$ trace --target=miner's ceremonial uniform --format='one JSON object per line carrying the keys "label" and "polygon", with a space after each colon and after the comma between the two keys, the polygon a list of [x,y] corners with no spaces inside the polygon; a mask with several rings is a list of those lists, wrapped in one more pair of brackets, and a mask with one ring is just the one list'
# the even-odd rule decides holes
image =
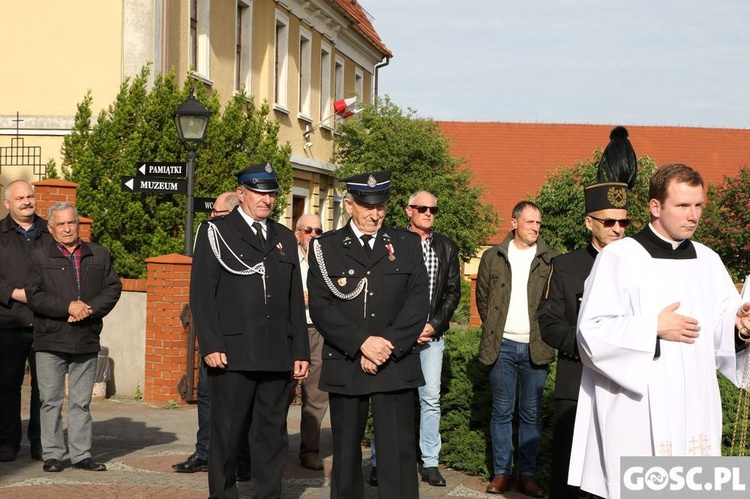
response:
{"label": "miner's ceremonial uniform", "polygon": [[[358,237],[362,234],[351,219],[345,228],[324,234],[311,242],[309,255],[308,294],[311,317],[324,339],[322,370],[319,388],[329,392],[334,449],[331,497],[351,499],[363,496],[361,445],[371,399],[378,449],[379,497],[398,498],[418,498],[414,425],[416,388],[424,384],[416,341],[426,322],[429,308],[428,283],[419,236],[405,229],[381,226],[372,241],[363,244]],[[389,191],[382,185],[389,172],[377,172],[347,179],[347,188],[353,196],[345,201],[370,209],[383,208]],[[360,364],[362,356],[361,346],[371,336],[383,337],[391,342],[394,348],[389,358],[372,374],[365,373]],[[360,177],[369,178],[372,187],[352,186]],[[369,256],[364,244],[370,244]]]}
{"label": "miner's ceremonial uniform", "polygon": [[[281,474],[287,451],[286,417],[292,380],[291,373],[295,360],[309,360],[308,339],[296,239],[289,229],[269,219],[264,220],[263,242],[240,206],[227,215],[215,218],[201,225],[196,240],[191,279],[191,308],[202,355],[223,351],[227,358],[226,368],[208,368],[211,387],[211,422],[209,468],[209,486],[212,497],[238,497],[235,476],[241,438],[246,438],[247,423],[251,420],[251,438],[252,474],[257,497],[279,497],[281,490]],[[267,174],[265,165],[254,165],[238,174],[239,184],[261,193],[274,193],[278,189],[275,174]]]}

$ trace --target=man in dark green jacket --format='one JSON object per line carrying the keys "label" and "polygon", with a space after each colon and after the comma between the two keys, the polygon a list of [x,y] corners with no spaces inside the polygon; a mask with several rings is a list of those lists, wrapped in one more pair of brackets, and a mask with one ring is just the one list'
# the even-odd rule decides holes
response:
{"label": "man in dark green jacket", "polygon": [[40,419],[44,462],[43,471],[58,472],[63,470],[62,460],[66,450],[62,428],[61,411],[65,394],[65,375],[68,374],[68,445],[71,461],[75,468],[90,471],[105,471],[107,466],[92,459],[90,450],[92,439],[92,420],[89,409],[95,379],[97,358],[100,347],[99,339],[103,324],[102,319],[113,309],[120,297],[122,285],[113,267],[108,251],[99,245],[81,241],[78,234],[78,213],[72,204],[61,202],[49,207],[49,229],[55,241],[51,244],[36,247],[31,256],[30,282],[26,289],[29,305],[35,315],[34,328],[34,345],[42,406]]}
{"label": "man in dark green jacket", "polygon": [[543,497],[543,492],[534,479],[534,475],[541,436],[541,404],[548,366],[554,358],[554,350],[543,342],[535,314],[550,271],[550,261],[555,254],[540,237],[541,215],[539,208],[529,201],[521,201],[514,207],[511,220],[513,229],[502,243],[485,251],[479,267],[476,288],[476,303],[483,327],[478,359],[484,364],[490,366],[490,381],[493,399],[490,429],[493,452],[494,478],[487,489],[488,493],[504,493],[510,489],[513,468],[512,457],[512,423],[516,394],[518,389],[520,419],[518,440],[519,460],[517,464],[518,490],[531,497]]}

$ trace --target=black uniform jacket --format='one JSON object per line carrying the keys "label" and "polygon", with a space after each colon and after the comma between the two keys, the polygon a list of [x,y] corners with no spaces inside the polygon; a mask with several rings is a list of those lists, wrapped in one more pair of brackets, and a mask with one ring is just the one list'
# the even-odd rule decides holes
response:
{"label": "black uniform jacket", "polygon": [[[215,218],[201,225],[197,235],[191,272],[190,305],[202,355],[223,351],[227,356],[227,371],[291,371],[295,360],[309,360],[309,347],[302,286],[296,239],[290,230],[277,222],[268,219],[265,249],[261,247],[257,236],[239,212],[239,207],[228,215]],[[265,270],[265,291],[262,274],[238,275],[228,271],[217,258],[209,242],[208,233],[209,222],[217,229],[215,244],[225,265],[238,272],[263,262]]]}
{"label": "black uniform jacket", "polygon": [[[35,314],[33,347],[37,351],[48,351],[74,354],[93,353],[100,351],[100,336],[103,326],[103,318],[116,306],[121,294],[122,284],[113,266],[109,252],[98,244],[82,242],[82,250],[80,264],[80,291],[76,288],[74,268],[68,257],[63,254],[54,240],[49,244],[37,246],[31,254],[30,260],[29,283],[26,288],[28,304]],[[92,307],[92,315],[82,321],[68,322],[70,302],[80,300]]]}
{"label": "black uniform jacket", "polygon": [[460,302],[461,294],[461,286],[460,267],[458,257],[458,249],[456,245],[450,238],[433,232],[432,237],[432,249],[436,253],[438,261],[438,271],[430,306],[429,322],[435,330],[435,335],[439,336],[449,329],[451,319]]}
{"label": "black uniform jacket", "polygon": [[[426,323],[429,309],[428,282],[419,236],[405,229],[383,227],[379,229],[370,258],[348,225],[342,229],[326,233],[314,241],[309,254],[308,293],[310,313],[313,321],[325,340],[322,353],[323,363],[320,384],[321,390],[348,395],[362,395],[413,388],[424,384],[416,341]],[[375,375],[365,374],[360,367],[360,346],[370,336],[380,336],[389,340],[395,347],[390,358]],[[351,294],[363,279],[367,277],[367,285],[357,297],[349,300],[335,296],[324,280],[324,274],[339,293]],[[319,262],[316,249],[319,245],[324,260]]]}
{"label": "black uniform jacket", "polygon": [[538,307],[537,319],[540,327],[542,339],[549,345],[558,349],[558,357],[555,395],[556,399],[578,400],[582,368],[576,338],[577,319],[586,280],[592,268],[598,252],[590,243],[587,247],[554,258],[547,287]]}
{"label": "black uniform jacket", "polygon": [[[28,258],[30,253],[24,235],[17,231],[18,224],[8,214],[0,223],[0,329],[31,328],[33,320],[33,314],[26,304],[13,300],[11,296],[14,289],[23,288],[28,284],[29,268]],[[35,215],[35,247],[49,245],[54,241],[48,230],[46,221]]]}

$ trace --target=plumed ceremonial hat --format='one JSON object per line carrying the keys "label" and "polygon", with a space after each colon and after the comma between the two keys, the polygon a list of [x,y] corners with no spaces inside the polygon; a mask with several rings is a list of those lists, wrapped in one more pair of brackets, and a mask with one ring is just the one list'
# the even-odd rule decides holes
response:
{"label": "plumed ceremonial hat", "polygon": [[630,141],[628,138],[629,134],[626,128],[622,126],[617,126],[610,132],[610,141],[604,150],[598,166],[597,182],[625,182],[630,190],[635,186],[637,174],[637,157]]}
{"label": "plumed ceremonial hat", "polygon": [[346,183],[347,192],[351,194],[354,199],[365,204],[379,204],[388,200],[390,196],[390,180],[392,172],[389,170],[371,172],[356,175],[339,180]]}
{"label": "plumed ceremonial hat", "polygon": [[601,210],[608,209],[627,209],[628,189],[628,184],[621,182],[604,182],[591,185],[584,188],[585,208],[587,214]]}
{"label": "plumed ceremonial hat", "polygon": [[261,193],[272,193],[279,190],[279,185],[277,180],[277,176],[270,162],[256,164],[250,165],[244,169],[234,174],[237,177],[239,185],[243,185],[249,189]]}

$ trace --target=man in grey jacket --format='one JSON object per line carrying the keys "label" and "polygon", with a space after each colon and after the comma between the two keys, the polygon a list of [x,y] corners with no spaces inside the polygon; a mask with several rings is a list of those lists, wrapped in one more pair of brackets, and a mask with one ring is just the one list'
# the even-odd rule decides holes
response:
{"label": "man in grey jacket", "polygon": [[482,335],[479,351],[479,360],[490,367],[490,382],[492,393],[492,411],[490,430],[492,440],[494,477],[487,489],[487,493],[500,494],[510,490],[512,478],[512,423],[517,388],[519,396],[519,431],[517,443],[519,453],[517,489],[531,497],[543,497],[544,493],[535,480],[534,475],[541,436],[541,404],[548,366],[554,358],[554,350],[543,342],[535,315],[549,272],[551,259],[555,254],[540,237],[541,215],[539,208],[533,202],[521,201],[513,208],[511,221],[513,229],[502,243],[484,251],[479,268],[476,287],[476,303],[482,323]]}

